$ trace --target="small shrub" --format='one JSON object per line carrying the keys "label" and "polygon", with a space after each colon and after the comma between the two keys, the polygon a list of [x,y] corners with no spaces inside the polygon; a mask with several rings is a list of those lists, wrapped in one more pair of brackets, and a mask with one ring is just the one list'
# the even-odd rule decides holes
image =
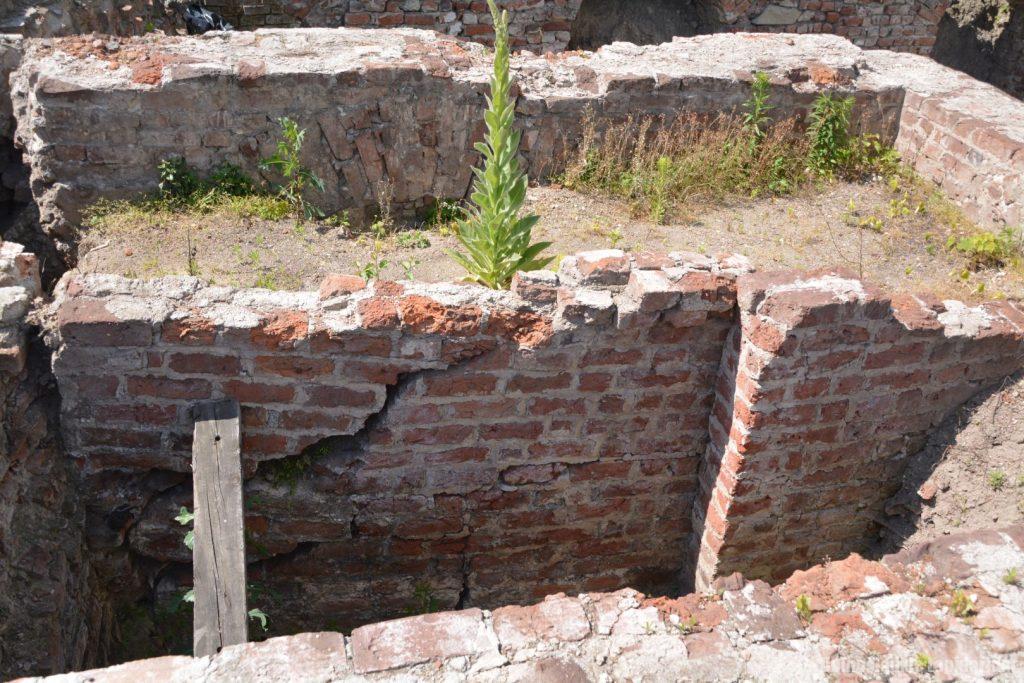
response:
{"label": "small shrub", "polygon": [[449,251],[450,255],[468,271],[470,280],[494,289],[508,289],[515,272],[543,269],[552,259],[539,256],[551,244],[547,242],[531,243],[532,229],[539,219],[536,215],[518,216],[526,196],[527,176],[520,172],[517,157],[521,134],[513,129],[515,104],[511,96],[510,52],[508,36],[508,16],[506,11],[498,12],[493,0],[487,0],[494,21],[495,39],[494,65],[485,120],[487,131],[484,141],[475,146],[484,158],[483,169],[474,169],[476,177],[471,198],[472,204],[467,217],[458,223],[457,236],[466,253]]}
{"label": "small shrub", "polygon": [[993,470],[988,473],[988,482],[990,487],[995,491],[1001,490],[1005,485],[1008,478],[1004,472],[997,470]]}
{"label": "small shrub", "polygon": [[181,157],[172,157],[160,161],[158,165],[159,182],[158,186],[161,197],[170,200],[185,200],[191,197],[201,189],[202,185],[197,175],[188,165],[185,159]]}
{"label": "small shrub", "polygon": [[431,247],[431,243],[426,232],[419,230],[410,230],[412,231],[402,232],[397,235],[396,240],[399,247],[410,249],[423,249]]}
{"label": "small shrub", "polygon": [[243,197],[255,194],[257,190],[254,181],[237,166],[228,162],[223,162],[214,169],[209,179],[209,183],[215,191],[233,197]]}
{"label": "small shrub", "polygon": [[925,653],[917,653],[915,660],[915,665],[919,672],[924,673],[929,673],[932,669],[932,661],[930,656]]}
{"label": "small shrub", "polygon": [[324,183],[314,172],[302,164],[301,153],[306,132],[295,121],[288,117],[282,117],[276,120],[281,130],[281,138],[278,143],[274,154],[260,161],[260,167],[269,171],[276,171],[284,178],[285,183],[279,187],[278,196],[286,201],[297,212],[310,219],[323,217],[323,213],[313,204],[307,201],[305,197],[307,190],[311,188],[319,192],[324,192]]}
{"label": "small shrub", "polygon": [[982,230],[963,237],[950,236],[947,242],[947,249],[960,253],[968,259],[970,267],[974,270],[986,268],[999,268],[1019,263],[1022,255],[1022,235],[1012,228],[1008,226],[1001,231],[994,233]]}
{"label": "small shrub", "polygon": [[853,97],[840,97],[824,91],[815,99],[810,115],[810,123],[807,134],[810,140],[810,147],[808,155],[808,168],[817,175],[826,178],[832,178],[842,168],[848,164],[852,156],[851,145],[850,124],[854,101]]}

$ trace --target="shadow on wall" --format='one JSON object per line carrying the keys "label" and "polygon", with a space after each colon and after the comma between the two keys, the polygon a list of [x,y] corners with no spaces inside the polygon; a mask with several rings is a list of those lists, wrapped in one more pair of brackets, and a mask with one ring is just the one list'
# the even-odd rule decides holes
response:
{"label": "shadow on wall", "polygon": [[699,0],[652,0],[641,2],[626,0],[584,0],[573,26],[569,49],[593,50],[616,41],[625,41],[641,45],[668,42],[675,36],[687,37],[716,32],[720,25],[716,3]]}
{"label": "shadow on wall", "polygon": [[1000,88],[1014,96],[1024,99],[1024,2],[1017,0],[960,0],[941,20],[936,41],[931,57],[942,64],[957,69]]}

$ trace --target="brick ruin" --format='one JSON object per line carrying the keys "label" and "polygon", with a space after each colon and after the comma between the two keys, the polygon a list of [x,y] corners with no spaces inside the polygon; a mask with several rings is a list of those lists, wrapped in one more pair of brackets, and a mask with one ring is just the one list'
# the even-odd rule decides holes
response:
{"label": "brick ruin", "polygon": [[[394,283],[331,275],[317,293],[208,287],[193,277],[141,281],[69,271],[51,293],[41,284],[75,263],[75,230],[88,203],[153,189],[156,161],[175,152],[203,171],[225,158],[251,171],[273,137],[273,118],[288,113],[309,129],[307,157],[328,183],[324,208],[372,211],[381,179],[396,183],[396,208],[413,214],[438,197],[464,197],[489,65],[483,48],[429,32],[339,30],[278,30],[196,38],[149,36],[110,44],[92,39],[7,40],[14,105],[10,113],[44,231],[34,235],[40,259],[9,243],[2,250],[4,449],[0,455],[0,616],[0,673],[52,673],[117,659],[106,649],[138,601],[165,602],[189,585],[192,567],[174,513],[190,501],[190,405],[201,399],[231,396],[242,402],[250,572],[277,633],[353,629],[350,660],[337,633],[253,646],[361,674],[423,664],[465,674],[522,663],[538,638],[604,647],[619,633],[673,661],[682,634],[686,652],[730,650],[731,661],[753,661],[732,632],[766,605],[779,607],[763,639],[811,656],[789,606],[793,589],[726,578],[734,572],[775,584],[822,561],[865,551],[903,469],[930,429],[966,400],[1024,367],[1024,306],[1006,301],[976,305],[884,293],[845,272],[755,273],[740,255],[587,253],[566,258],[557,271],[518,276],[511,293],[453,284]],[[578,141],[588,111],[600,125],[636,113],[676,115],[730,110],[745,99],[754,70],[771,74],[776,115],[802,117],[817,92],[830,87],[856,95],[858,126],[896,144],[906,160],[987,226],[1021,223],[1024,182],[1024,104],[922,56],[860,49],[835,36],[707,35],[654,47],[617,45],[595,53],[516,57],[524,160],[534,177],[555,169],[562,150]],[[923,610],[917,630],[949,596],[940,586],[924,597],[908,593],[909,575],[853,559],[809,572],[827,585],[852,566],[879,611],[912,602]],[[816,604],[812,626],[828,637],[865,626],[883,642],[890,623],[844,605],[862,594],[856,589]],[[440,608],[465,611],[373,627],[365,624],[404,615],[422,585]],[[373,650],[395,627],[436,645],[410,655]],[[1023,628],[987,602],[1007,656]],[[647,600],[620,588],[673,596],[719,586],[722,599]],[[183,680],[213,661],[163,660]],[[977,648],[977,633],[953,629],[947,647]],[[973,550],[962,578],[991,582]],[[537,614],[551,614],[544,634],[518,634]],[[1019,555],[1018,530],[989,540]],[[594,594],[519,608],[557,592]],[[693,615],[697,632],[677,634]],[[709,625],[702,610],[725,610]]]}
{"label": "brick ruin", "polygon": [[[616,40],[648,44],[667,42],[673,37],[722,32],[830,33],[847,38],[859,46],[927,55],[1020,96],[1024,74],[1020,61],[1023,43],[1024,9],[1018,0],[901,0],[886,2],[871,0],[841,0],[830,2],[814,0],[647,0],[640,6],[628,0],[497,0],[512,13],[511,37],[516,47],[541,52],[572,48],[595,49]],[[423,28],[488,44],[494,37],[485,0],[204,0],[207,7],[218,12],[240,30],[301,27]],[[179,15],[165,6],[167,0],[135,0],[129,4],[110,0],[52,0],[48,2],[0,1],[0,31],[43,37],[98,32],[117,35],[137,35],[157,28],[173,34],[183,28]]]}
{"label": "brick ruin", "polygon": [[[309,633],[228,647],[214,657],[163,657],[46,680],[62,683],[114,683],[127,680],[156,680],[184,683],[249,680],[448,681],[752,680],[812,682],[826,680],[1013,680],[1020,669],[1024,632],[1020,617],[1021,587],[1003,581],[1006,572],[1024,563],[1024,528],[1016,526],[1004,530],[954,536],[874,562],[854,556],[799,572],[777,587],[735,575],[716,581],[714,593],[677,598],[650,597],[627,588],[613,593],[556,594],[528,606],[509,606],[491,611],[472,609],[409,617],[356,629],[348,638],[339,633]],[[975,614],[968,619],[956,618],[951,609],[956,584],[976,600]],[[799,596],[807,597],[807,615],[799,616],[792,607]]]}

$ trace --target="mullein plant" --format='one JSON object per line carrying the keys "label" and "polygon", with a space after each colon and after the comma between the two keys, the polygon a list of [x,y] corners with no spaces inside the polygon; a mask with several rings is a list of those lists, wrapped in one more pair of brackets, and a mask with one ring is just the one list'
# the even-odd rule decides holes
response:
{"label": "mullein plant", "polygon": [[541,258],[540,254],[551,245],[548,241],[531,244],[532,229],[540,218],[535,215],[519,216],[520,211],[525,200],[528,182],[526,174],[520,172],[518,158],[521,133],[513,129],[515,104],[510,95],[512,85],[507,11],[499,12],[493,0],[487,0],[494,21],[495,39],[494,64],[485,118],[487,132],[484,141],[474,145],[483,157],[483,168],[474,168],[475,177],[470,207],[465,218],[458,221],[457,236],[466,253],[449,250],[449,254],[469,272],[468,280],[495,289],[507,289],[516,272],[543,269],[554,258]]}

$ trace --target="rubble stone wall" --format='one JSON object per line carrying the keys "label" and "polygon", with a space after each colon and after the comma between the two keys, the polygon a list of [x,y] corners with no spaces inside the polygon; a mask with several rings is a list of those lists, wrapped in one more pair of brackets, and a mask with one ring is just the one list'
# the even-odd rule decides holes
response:
{"label": "rubble stone wall", "polygon": [[926,55],[930,53],[938,32],[938,26],[949,4],[946,0],[900,0],[881,2],[874,0],[839,0],[835,2],[821,2],[817,0],[788,0],[779,2],[770,0],[721,0],[721,9],[724,28],[731,31],[759,31],[797,33],[831,33],[847,38],[857,45],[866,48],[878,48]]}
{"label": "rubble stone wall", "polygon": [[99,275],[68,277],[56,302],[59,339],[54,365],[63,398],[64,439],[83,476],[92,546],[177,566],[178,589],[190,580],[189,556],[173,518],[181,505],[189,505],[190,406],[200,400],[232,395],[242,403],[251,575],[280,596],[278,629],[295,631],[333,619],[347,626],[402,613],[426,585],[439,606],[487,606],[551,593],[632,586],[659,593],[709,582],[735,570],[770,579],[866,547],[881,508],[928,430],[966,399],[1024,367],[1024,310],[1008,303],[976,307],[885,296],[843,273],[752,275],[738,256],[717,261],[696,255],[629,255],[611,250],[570,256],[555,273],[520,276],[510,295],[468,286],[401,284],[333,276],[318,293],[281,293],[201,287],[196,279],[170,278],[146,283]]}

